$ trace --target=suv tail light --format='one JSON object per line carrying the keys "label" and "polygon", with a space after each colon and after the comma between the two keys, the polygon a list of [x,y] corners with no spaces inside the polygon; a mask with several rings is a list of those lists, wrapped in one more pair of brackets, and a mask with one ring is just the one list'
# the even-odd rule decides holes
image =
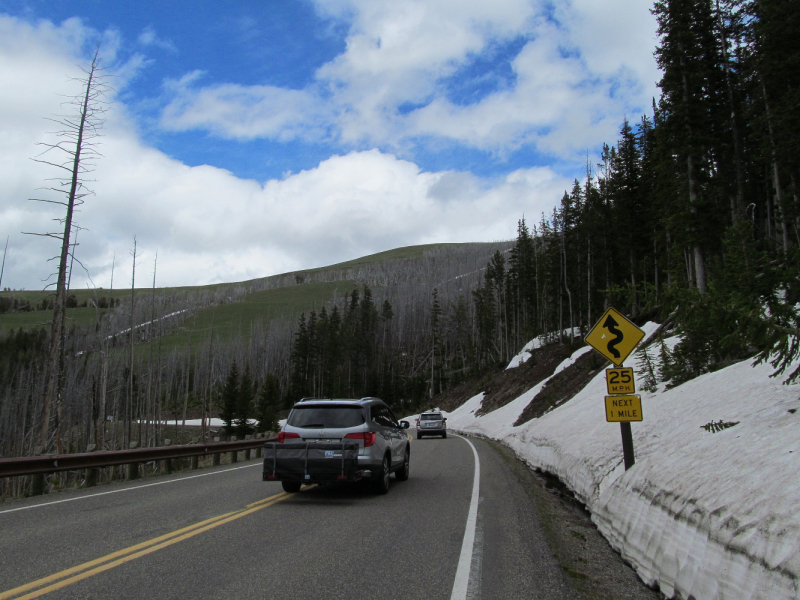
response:
{"label": "suv tail light", "polygon": [[364,446],[367,447],[371,446],[375,443],[376,439],[376,432],[364,432],[362,433],[350,433],[345,435],[346,439],[364,439]]}
{"label": "suv tail light", "polygon": [[288,432],[279,432],[278,435],[278,441],[279,443],[283,443],[286,439],[298,438],[299,440],[300,436],[298,433]]}

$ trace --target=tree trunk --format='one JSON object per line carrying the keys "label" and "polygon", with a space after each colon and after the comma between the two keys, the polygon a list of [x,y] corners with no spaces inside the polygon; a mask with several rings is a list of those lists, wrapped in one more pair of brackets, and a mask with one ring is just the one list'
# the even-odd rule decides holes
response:
{"label": "tree trunk", "polygon": [[61,252],[59,261],[54,310],[51,326],[51,337],[46,366],[44,402],[39,440],[42,447],[46,450],[49,445],[51,410],[53,403],[58,400],[60,379],[59,360],[63,338],[62,334],[66,301],[66,288],[67,258],[69,250],[76,196],[80,182],[79,178],[84,139],[84,132],[87,121],[95,74],[98,67],[97,54],[91,65],[83,98],[77,130],[77,138],[71,171],[70,190],[68,196]]}
{"label": "tree trunk", "polygon": [[735,198],[731,198],[731,218],[733,223],[737,216],[741,216],[745,203],[745,180],[742,159],[741,143],[739,135],[738,116],[729,61],[727,46],[727,37],[720,9],[719,0],[716,0],[717,18],[721,36],[721,46],[723,58],[723,64],[726,82],[729,107],[731,112],[730,118],[734,149],[734,157],[736,173],[737,190]]}
{"label": "tree trunk", "polygon": [[132,268],[131,293],[131,300],[129,324],[129,358],[128,365],[129,369],[128,380],[128,387],[126,399],[125,420],[126,424],[125,429],[124,444],[127,449],[130,445],[132,435],[133,405],[133,376],[134,372],[133,365],[134,326],[135,290],[135,273],[137,245],[136,237],[134,235],[134,242]]}
{"label": "tree trunk", "polygon": [[788,256],[788,226],[781,188],[778,163],[777,151],[774,136],[771,115],[767,96],[767,92],[764,81],[759,74],[759,77],[762,89],[769,134],[772,161],[772,175],[775,197],[776,208],[780,213],[782,236],[782,246],[784,257]]}

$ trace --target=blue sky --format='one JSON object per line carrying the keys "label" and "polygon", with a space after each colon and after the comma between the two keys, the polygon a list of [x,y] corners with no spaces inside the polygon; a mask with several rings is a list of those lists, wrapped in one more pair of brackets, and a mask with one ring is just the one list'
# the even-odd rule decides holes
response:
{"label": "blue sky", "polygon": [[[499,0],[489,3],[467,0],[348,0],[205,2],[0,1],[0,68],[7,83],[0,102],[14,118],[1,125],[7,137],[0,150],[13,161],[33,155],[34,144],[47,138],[46,117],[59,111],[57,94],[76,93],[67,80],[98,44],[115,86],[93,200],[84,207],[84,276],[103,280],[113,255],[124,252],[134,234],[164,266],[164,284],[210,283],[320,265],[398,246],[437,241],[480,241],[512,237],[519,217],[548,211],[603,142],[613,142],[624,117],[635,120],[648,109],[658,75],[654,65],[655,23],[642,0],[620,0],[610,5],[596,0]],[[47,174],[23,166],[21,172],[0,173],[0,216],[11,239],[5,287],[32,287],[48,273],[36,265],[52,248],[18,235],[21,230],[43,225],[46,216],[24,203]],[[145,207],[159,215],[159,227],[145,219],[124,217]],[[12,88],[25,88],[22,98],[13,96]],[[126,182],[144,164],[149,170]]]}
{"label": "blue sky", "polygon": [[118,59],[125,60],[138,53],[146,56],[146,63],[119,96],[137,115],[141,134],[144,140],[189,165],[213,164],[243,177],[262,179],[280,177],[282,173],[313,167],[333,152],[329,144],[271,144],[267,139],[235,143],[223,143],[201,131],[171,132],[161,130],[156,122],[164,100],[163,81],[179,78],[189,71],[202,70],[204,85],[234,81],[244,85],[267,84],[299,90],[313,81],[315,71],[344,50],[346,30],[341,23],[319,17],[310,2],[229,2],[221,15],[218,2],[158,2],[56,1],[42,0],[35,2],[0,2],[0,11],[29,19],[47,19],[58,22],[77,16],[88,26],[98,31],[118,31],[121,37]]}

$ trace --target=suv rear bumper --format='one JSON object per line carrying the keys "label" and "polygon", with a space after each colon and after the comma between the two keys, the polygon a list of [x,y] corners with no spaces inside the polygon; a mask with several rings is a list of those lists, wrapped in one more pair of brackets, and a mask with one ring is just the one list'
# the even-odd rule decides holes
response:
{"label": "suv rear bumper", "polygon": [[442,435],[446,434],[447,430],[446,428],[417,428],[416,433],[417,431],[417,439],[422,435]]}
{"label": "suv rear bumper", "polygon": [[359,445],[352,443],[337,444],[325,443],[270,443],[265,444],[262,481],[285,481],[305,483],[318,483],[338,481],[358,481],[364,479],[373,479],[380,476],[383,466],[382,458],[377,458],[367,455],[359,455]]}

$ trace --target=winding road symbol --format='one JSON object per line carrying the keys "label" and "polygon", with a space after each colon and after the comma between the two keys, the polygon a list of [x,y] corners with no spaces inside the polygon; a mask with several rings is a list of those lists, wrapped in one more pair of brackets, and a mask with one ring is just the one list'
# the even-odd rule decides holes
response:
{"label": "winding road symbol", "polygon": [[613,308],[609,308],[596,323],[584,340],[607,359],[619,367],[644,337],[644,332],[622,314]]}
{"label": "winding road symbol", "polygon": [[614,319],[612,315],[608,315],[603,325],[604,328],[608,329],[610,333],[614,334],[615,338],[611,340],[607,343],[607,350],[617,359],[621,358],[620,352],[616,349],[616,345],[623,341],[624,335],[618,328],[618,323]]}

